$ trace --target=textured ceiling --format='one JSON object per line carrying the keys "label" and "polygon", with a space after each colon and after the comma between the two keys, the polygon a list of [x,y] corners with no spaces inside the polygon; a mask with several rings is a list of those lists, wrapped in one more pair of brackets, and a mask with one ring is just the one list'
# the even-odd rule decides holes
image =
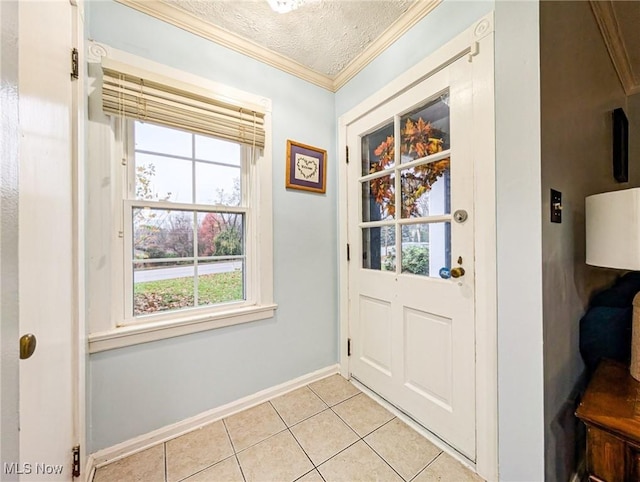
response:
{"label": "textured ceiling", "polygon": [[164,2],[198,17],[203,20],[288,57],[314,71],[331,77],[336,75],[404,13],[414,0],[310,0],[298,9],[285,14],[273,12],[265,0],[163,0]]}

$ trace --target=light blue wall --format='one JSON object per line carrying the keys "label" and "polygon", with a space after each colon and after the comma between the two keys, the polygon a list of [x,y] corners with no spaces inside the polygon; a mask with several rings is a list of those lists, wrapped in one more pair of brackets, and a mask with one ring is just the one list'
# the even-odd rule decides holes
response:
{"label": "light blue wall", "polygon": [[322,195],[284,190],[286,139],[292,139],[335,152],[335,128],[334,97],[332,93],[210,42],[111,1],[87,2],[87,24],[90,39],[218,82],[273,99],[273,171],[274,297],[279,306],[276,317],[272,319],[95,354],[89,358],[89,452],[112,445],[337,362],[337,260],[336,167],[334,156],[328,158],[327,194]]}
{"label": "light blue wall", "polygon": [[[494,9],[496,18],[496,132],[498,216],[499,445],[500,480],[543,480],[543,425],[540,210],[539,63],[538,2],[476,1],[466,2],[446,0],[334,95],[328,92],[204,40],[113,3],[90,3],[88,18],[90,37],[117,48],[274,99],[274,237],[275,296],[280,306],[276,319],[92,355],[90,366],[91,451],[97,450],[337,361],[336,190],[336,119]],[[286,137],[326,148],[330,151],[327,196],[316,196],[284,191],[284,146]]]}

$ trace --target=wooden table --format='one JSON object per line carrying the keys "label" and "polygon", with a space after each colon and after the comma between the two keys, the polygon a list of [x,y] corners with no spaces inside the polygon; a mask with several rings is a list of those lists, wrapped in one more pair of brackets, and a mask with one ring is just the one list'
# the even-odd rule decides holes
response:
{"label": "wooden table", "polygon": [[631,377],[627,366],[610,360],[604,360],[598,367],[575,414],[587,425],[587,471],[590,481],[620,482],[627,481],[640,481],[640,383]]}

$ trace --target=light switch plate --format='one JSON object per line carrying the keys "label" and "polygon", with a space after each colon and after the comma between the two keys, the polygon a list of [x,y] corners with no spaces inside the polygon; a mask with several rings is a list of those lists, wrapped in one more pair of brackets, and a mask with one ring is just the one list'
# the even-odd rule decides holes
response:
{"label": "light switch plate", "polygon": [[553,223],[562,223],[562,196],[561,192],[551,189],[550,194],[550,221]]}

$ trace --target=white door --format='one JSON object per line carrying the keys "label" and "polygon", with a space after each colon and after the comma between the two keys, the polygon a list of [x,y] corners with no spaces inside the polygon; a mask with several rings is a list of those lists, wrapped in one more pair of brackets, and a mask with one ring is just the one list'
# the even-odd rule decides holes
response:
{"label": "white door", "polygon": [[348,234],[350,246],[349,279],[349,328],[352,352],[349,368],[352,376],[402,410],[472,460],[475,456],[475,388],[473,172],[471,135],[472,113],[471,65],[465,58],[440,71],[346,127],[350,161],[348,169]]}
{"label": "white door", "polygon": [[20,120],[19,215],[19,322],[21,335],[33,333],[38,341],[32,357],[20,361],[20,468],[22,480],[72,480],[72,464],[74,388],[73,377],[74,296],[72,145],[72,85],[70,76],[73,26],[72,21],[73,10],[68,0],[19,1],[19,114]]}

